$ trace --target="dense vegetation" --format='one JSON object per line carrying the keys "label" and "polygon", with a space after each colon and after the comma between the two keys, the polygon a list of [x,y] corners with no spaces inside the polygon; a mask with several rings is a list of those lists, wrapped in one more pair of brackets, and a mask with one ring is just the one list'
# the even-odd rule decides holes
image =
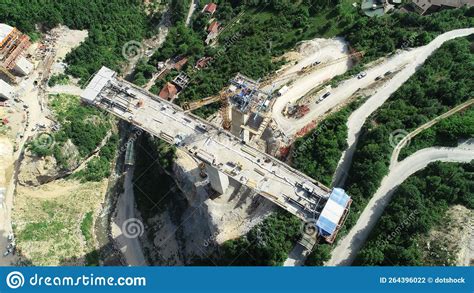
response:
{"label": "dense vegetation", "polygon": [[56,85],[64,85],[69,83],[69,76],[65,74],[55,74],[50,77],[48,81],[48,85],[49,87],[53,87]]}
{"label": "dense vegetation", "polygon": [[[358,255],[355,264],[360,265],[383,265],[418,266],[427,265],[427,261],[423,256],[425,245],[419,241],[422,235],[427,235],[430,230],[437,225],[441,225],[447,221],[445,215],[449,207],[458,204],[463,205],[470,209],[474,209],[474,161],[469,164],[437,163],[431,164],[426,168],[412,176],[401,185],[395,192],[392,200],[385,210],[384,214],[378,222],[368,241]],[[444,259],[439,259],[437,263],[430,263],[434,265],[450,265],[453,261],[452,257]],[[440,249],[437,253],[445,254],[441,247],[432,242],[431,247]]]}
{"label": "dense vegetation", "polygon": [[[204,41],[207,34],[205,30],[208,24],[209,16],[197,12],[202,8],[198,8],[192,20],[192,25],[188,28],[180,21],[172,28],[166,41],[160,50],[151,58],[150,63],[154,65],[161,61],[177,56],[186,56],[189,64],[184,69],[193,81],[180,95],[179,103],[189,100],[193,100],[216,94],[221,90],[236,73],[240,72],[256,79],[260,78],[275,70],[280,66],[282,62],[273,62],[272,57],[279,56],[302,40],[313,37],[317,34],[332,36],[340,32],[340,24],[335,24],[333,20],[341,20],[343,15],[351,19],[357,15],[357,9],[351,6],[350,1],[304,1],[296,3],[289,1],[218,1],[218,9],[215,16],[225,29],[220,35],[217,47],[206,47]],[[214,58],[206,68],[198,71],[193,68],[196,61],[203,56]]]}
{"label": "dense vegetation", "polygon": [[415,13],[394,13],[386,15],[382,17],[360,17],[355,20],[354,24],[350,26],[345,30],[344,35],[354,49],[365,52],[365,58],[370,60],[392,52],[396,49],[421,46],[426,44],[432,40],[435,36],[447,31],[458,28],[466,28],[474,26],[474,8],[469,9],[465,8],[461,9],[446,10],[426,16],[421,16]]}
{"label": "dense vegetation", "polygon": [[305,265],[310,266],[323,266],[325,262],[329,260],[331,256],[331,245],[326,243],[319,243],[317,244],[316,244],[311,252],[308,256],[305,262]]}
{"label": "dense vegetation", "polygon": [[330,185],[332,180],[333,175],[337,167],[341,154],[347,147],[347,127],[346,123],[348,118],[352,111],[360,105],[362,101],[360,100],[350,104],[339,111],[330,115],[315,128],[303,137],[299,138],[294,142],[291,153],[291,160],[292,166],[315,179],[326,185]]}
{"label": "dense vegetation", "polygon": [[301,221],[297,218],[284,211],[281,211],[270,216],[249,231],[246,235],[234,240],[226,241],[222,246],[222,258],[217,261],[221,265],[248,266],[275,266],[282,265],[288,256],[290,251],[301,236]]}
{"label": "dense vegetation", "polygon": [[[337,35],[341,35],[347,38],[354,49],[365,52],[365,62],[392,52],[396,49],[424,45],[440,33],[456,28],[474,26],[473,9],[446,10],[426,17],[411,13],[392,13],[382,17],[370,18],[361,15],[359,11],[351,5],[353,1],[342,1],[304,1],[300,2],[284,1],[219,1],[218,11],[215,15],[225,28],[219,37],[218,47],[213,48],[205,47],[203,41],[206,35],[205,29],[209,20],[208,16],[196,12],[190,28],[185,27],[182,22],[178,22],[177,26],[171,30],[170,36],[163,46],[151,60],[153,64],[177,56],[185,56],[189,58],[188,67],[184,69],[192,79],[191,84],[180,95],[179,103],[202,98],[218,93],[231,77],[240,72],[256,79],[261,78],[275,70],[281,65],[281,61],[271,60],[295,46],[299,41],[317,36],[331,37]],[[209,56],[215,58],[207,68],[197,71],[192,68],[196,60],[204,56]],[[360,71],[359,66],[354,71]],[[215,105],[210,107],[216,109]]]}
{"label": "dense vegetation", "polygon": [[462,38],[447,42],[431,56],[427,60],[423,66],[403,85],[395,92],[385,104],[369,117],[363,126],[346,185],[346,189],[353,199],[352,209],[345,226],[349,227],[353,224],[371,196],[376,191],[383,177],[387,174],[390,158],[394,145],[390,135],[401,129],[409,132],[453,107],[471,98],[474,93],[474,82],[471,75],[474,70],[474,55],[471,49],[472,39]]}
{"label": "dense vegetation", "polygon": [[111,165],[115,158],[117,148],[119,141],[119,134],[113,133],[107,141],[105,145],[100,149],[98,156],[94,157],[87,163],[86,168],[75,173],[74,176],[82,181],[99,181],[110,176],[111,172]]}
{"label": "dense vegetation", "polygon": [[0,5],[0,19],[8,20],[8,24],[15,26],[27,33],[35,32],[35,24],[41,24],[46,30],[62,23],[72,29],[85,29],[89,31],[89,36],[82,45],[66,56],[66,61],[69,65],[66,72],[80,78],[84,82],[103,65],[119,70],[120,63],[124,61],[122,54],[122,46],[129,41],[141,41],[145,36],[153,34],[152,22],[156,22],[156,17],[147,17],[143,7],[143,1],[135,0],[97,0],[93,1],[83,0],[64,0],[60,1],[48,0],[29,1],[25,0],[5,0]]}
{"label": "dense vegetation", "polygon": [[[76,167],[72,160],[77,164],[83,159],[89,156],[101,143],[105,139],[113,124],[113,119],[107,114],[92,106],[82,105],[78,97],[67,95],[52,95],[50,98],[50,106],[59,125],[59,130],[52,133],[42,133],[34,140],[28,144],[28,149],[34,154],[41,157],[53,155],[55,158],[59,168],[69,170]],[[99,155],[88,162],[87,166],[84,170],[77,172],[74,176],[84,181],[99,181],[107,177],[110,173],[110,165],[113,160],[119,139],[117,134],[112,133],[106,144],[99,150]],[[77,149],[77,154],[75,154],[68,142],[73,144],[75,149]]]}
{"label": "dense vegetation", "polygon": [[436,146],[453,147],[457,145],[459,140],[473,138],[474,136],[474,110],[472,107],[468,109],[457,113],[441,121],[428,129],[424,130],[412,139],[410,140],[409,144],[402,149],[399,156],[400,161],[419,150],[427,147]]}

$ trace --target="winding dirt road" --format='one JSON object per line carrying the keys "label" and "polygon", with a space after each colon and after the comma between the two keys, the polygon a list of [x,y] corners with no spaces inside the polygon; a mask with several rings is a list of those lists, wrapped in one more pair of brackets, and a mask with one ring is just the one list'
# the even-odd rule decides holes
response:
{"label": "winding dirt road", "polygon": [[345,237],[341,240],[333,251],[332,256],[326,265],[331,266],[346,265],[350,265],[359,251],[388,204],[393,193],[399,185],[414,173],[424,168],[429,164],[436,161],[449,162],[469,162],[474,159],[474,146],[465,145],[454,148],[446,148],[434,147],[421,150],[390,167],[389,173],[382,181],[381,185],[360,216],[356,224]]}
{"label": "winding dirt road", "polygon": [[[290,118],[283,116],[282,111],[289,102],[293,103],[302,96],[323,83],[337,75],[345,72],[349,67],[346,61],[324,68],[324,70],[318,70],[307,76],[296,81],[287,92],[277,99],[272,110],[272,116],[281,130],[289,136],[293,135],[302,128],[323,115],[329,110],[347,101],[357,90],[369,87],[373,84],[376,77],[382,76],[389,71],[393,72],[398,71],[389,81],[358,110],[354,112],[351,123],[355,125],[354,129],[358,130],[368,116],[385,102],[389,97],[393,93],[415,73],[417,68],[424,63],[427,58],[438,48],[445,42],[455,38],[467,36],[474,33],[474,28],[454,30],[443,34],[437,37],[427,45],[413,49],[400,51],[400,52],[371,68],[365,71],[367,75],[361,79],[354,77],[344,81],[336,88],[331,90],[331,95],[323,101],[317,104],[313,103],[309,105],[310,110],[306,115],[299,119]],[[340,57],[340,50],[333,49],[332,56]],[[324,56],[328,53],[325,48],[321,48],[321,55]]]}
{"label": "winding dirt road", "polygon": [[[428,45],[411,50],[401,55],[411,62],[395,75],[375,94],[368,99],[364,104],[351,114],[346,124],[348,127],[348,147],[341,158],[333,180],[333,186],[343,186],[350,167],[360,131],[367,118],[377,109],[400,87],[416,72],[417,68],[423,64],[429,56],[445,42],[453,39],[470,35],[474,33],[474,28],[469,28],[450,31],[439,36],[432,41]],[[370,71],[367,71],[367,79]],[[390,66],[386,70],[392,69]]]}

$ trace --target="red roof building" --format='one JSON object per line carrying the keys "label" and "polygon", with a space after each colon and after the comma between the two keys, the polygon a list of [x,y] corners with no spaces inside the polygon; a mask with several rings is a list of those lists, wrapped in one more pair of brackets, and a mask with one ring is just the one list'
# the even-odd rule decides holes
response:
{"label": "red roof building", "polygon": [[217,5],[214,3],[209,3],[207,4],[206,4],[203,10],[203,12],[207,13],[214,14],[217,9]]}
{"label": "red roof building", "polygon": [[209,26],[207,30],[209,33],[213,33],[216,34],[218,32],[219,28],[219,23],[217,21],[213,21]]}
{"label": "red roof building", "polygon": [[212,57],[203,57],[199,59],[196,63],[195,68],[200,69],[205,68],[207,66],[208,62],[210,62],[212,59]]}
{"label": "red roof building", "polygon": [[162,89],[159,94],[159,96],[163,99],[169,100],[173,99],[176,95],[178,91],[175,85],[169,82],[162,88]]}
{"label": "red roof building", "polygon": [[174,64],[174,68],[177,70],[181,70],[182,67],[187,63],[188,59],[185,57],[184,57]]}

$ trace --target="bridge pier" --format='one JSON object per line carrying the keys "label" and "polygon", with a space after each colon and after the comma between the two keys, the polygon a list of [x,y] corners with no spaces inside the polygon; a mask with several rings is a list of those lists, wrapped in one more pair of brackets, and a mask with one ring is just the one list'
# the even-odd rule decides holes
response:
{"label": "bridge pier", "polygon": [[211,186],[213,189],[223,195],[228,188],[229,186],[229,177],[215,168],[211,166],[206,164],[206,170]]}

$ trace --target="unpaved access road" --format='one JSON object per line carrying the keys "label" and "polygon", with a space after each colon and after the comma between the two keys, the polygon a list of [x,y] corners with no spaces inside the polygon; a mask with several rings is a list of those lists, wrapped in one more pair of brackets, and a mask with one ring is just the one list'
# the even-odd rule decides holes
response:
{"label": "unpaved access road", "polygon": [[[341,157],[336,173],[334,177],[333,186],[342,186],[347,176],[355,149],[358,136],[363,125],[367,118],[376,110],[399,88],[415,73],[418,67],[422,65],[429,56],[445,42],[460,37],[464,37],[474,33],[474,28],[469,28],[450,31],[439,36],[427,45],[404,53],[399,55],[411,62],[396,74],[381,88],[360,107],[350,115],[347,123],[348,129],[348,147]],[[369,70],[366,78],[369,78]],[[393,69],[389,67],[385,70]],[[310,112],[307,116],[311,114]]]}
{"label": "unpaved access road", "polygon": [[[309,105],[310,110],[306,115],[299,119],[289,118],[283,116],[282,111],[289,102],[293,102],[335,75],[344,73],[348,68],[347,64],[338,64],[327,67],[320,71],[316,71],[312,74],[304,77],[294,83],[287,92],[277,99],[272,110],[272,115],[275,121],[282,131],[289,136],[293,136],[296,132],[334,107],[343,103],[349,98],[359,89],[365,88],[373,84],[376,77],[382,76],[389,71],[395,72],[399,70],[389,81],[359,109],[353,113],[350,122],[357,134],[365,120],[372,112],[383,104],[389,97],[394,92],[414,74],[419,66],[423,64],[430,55],[445,42],[455,38],[467,36],[474,33],[474,28],[468,28],[455,30],[445,33],[437,37],[431,42],[424,46],[409,50],[405,50],[398,53],[379,64],[365,71],[367,75],[361,79],[354,77],[342,82],[338,87],[331,90],[331,95],[323,101],[318,104],[313,103]],[[355,134],[350,132],[349,138],[355,141]]]}
{"label": "unpaved access road", "polygon": [[[289,86],[289,90],[277,98],[272,108],[272,117],[284,133],[293,134],[302,127],[293,126],[294,123],[300,123],[301,120],[289,119],[282,115],[282,112],[288,103],[293,103],[306,94],[314,88],[333,78],[338,75],[342,74],[350,68],[351,61],[347,59],[328,66],[320,70],[317,69],[310,73],[298,78],[294,83]],[[319,61],[323,64],[347,56],[347,44],[341,39],[323,40],[325,39],[316,39],[314,44],[307,45],[313,47],[316,52],[309,54],[307,53],[297,64],[283,71],[280,75],[289,75],[300,71],[303,67],[308,66],[314,62]],[[275,88],[278,88],[289,80],[284,80],[275,82]],[[270,89],[272,86],[267,86],[262,90]],[[307,123],[303,122],[303,126]]]}
{"label": "unpaved access road", "polygon": [[446,148],[434,147],[421,150],[410,156],[404,160],[390,167],[389,173],[382,181],[381,185],[360,216],[356,224],[345,237],[340,240],[332,253],[332,256],[326,265],[331,266],[346,265],[350,265],[353,261],[388,204],[393,193],[399,185],[414,173],[424,168],[429,164],[436,161],[451,162],[469,162],[474,159],[474,150],[468,146],[463,146],[454,148]]}

